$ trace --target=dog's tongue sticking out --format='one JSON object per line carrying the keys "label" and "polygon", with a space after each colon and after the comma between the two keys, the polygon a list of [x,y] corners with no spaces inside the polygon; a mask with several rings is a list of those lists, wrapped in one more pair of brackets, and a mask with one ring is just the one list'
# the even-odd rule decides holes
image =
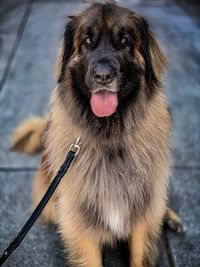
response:
{"label": "dog's tongue sticking out", "polygon": [[115,111],[117,107],[118,103],[117,93],[106,91],[100,91],[96,93],[92,93],[92,96],[90,102],[93,113],[97,116],[100,117],[108,116],[112,115]]}

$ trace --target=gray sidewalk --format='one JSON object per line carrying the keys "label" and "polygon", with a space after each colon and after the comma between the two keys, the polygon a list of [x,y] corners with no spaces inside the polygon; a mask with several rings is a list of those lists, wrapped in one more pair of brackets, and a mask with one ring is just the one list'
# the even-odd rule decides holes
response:
{"label": "gray sidewalk", "polygon": [[[30,197],[32,178],[37,169],[40,159],[40,155],[32,156],[22,155],[10,150],[10,136],[17,124],[29,115],[43,115],[48,109],[49,95],[55,85],[55,64],[57,52],[68,16],[80,10],[86,5],[79,1],[53,0],[49,1],[41,0],[1,0],[0,5],[0,186],[0,254],[16,234],[28,217],[31,201]],[[200,113],[200,33],[199,22],[180,7],[170,1],[153,0],[149,1],[136,1],[126,0],[118,2],[123,5],[135,10],[146,17],[165,51],[169,61],[169,67],[165,79],[166,89],[170,107],[172,111],[173,123],[172,149],[173,155],[173,170],[170,197],[173,208],[179,213],[187,227],[187,233],[179,235],[165,230],[160,245],[160,267],[200,267]],[[5,267],[26,266],[60,267],[65,266],[63,248],[55,229],[36,223],[21,245],[5,265]],[[120,244],[116,251],[106,248],[104,254],[104,266],[123,267],[127,266],[127,253],[126,244]]]}

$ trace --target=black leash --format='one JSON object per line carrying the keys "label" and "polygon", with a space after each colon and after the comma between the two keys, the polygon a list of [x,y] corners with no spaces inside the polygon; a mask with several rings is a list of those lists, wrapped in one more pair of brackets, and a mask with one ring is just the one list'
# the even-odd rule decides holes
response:
{"label": "black leash", "polygon": [[0,266],[4,265],[3,264],[9,257],[12,253],[20,244],[41,213],[56,189],[62,178],[66,173],[71,164],[74,159],[74,158],[79,152],[80,148],[78,144],[79,138],[78,138],[75,144],[72,144],[69,151],[63,164],[60,168],[57,174],[52,182],[49,187],[47,191],[40,202],[31,215],[21,230],[13,241],[4,252],[0,259]]}

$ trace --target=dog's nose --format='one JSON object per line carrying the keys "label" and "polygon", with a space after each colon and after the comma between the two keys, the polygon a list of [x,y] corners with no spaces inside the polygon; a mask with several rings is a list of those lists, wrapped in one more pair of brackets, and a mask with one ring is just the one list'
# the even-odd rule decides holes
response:
{"label": "dog's nose", "polygon": [[113,67],[108,64],[97,63],[93,68],[92,73],[95,81],[100,84],[104,84],[111,83],[113,80],[115,75],[115,71]]}

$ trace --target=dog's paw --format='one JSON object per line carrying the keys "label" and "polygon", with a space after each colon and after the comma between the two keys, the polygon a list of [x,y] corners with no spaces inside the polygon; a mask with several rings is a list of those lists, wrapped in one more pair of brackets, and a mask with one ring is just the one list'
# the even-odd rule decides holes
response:
{"label": "dog's paw", "polygon": [[41,141],[46,125],[46,118],[40,117],[31,117],[20,124],[15,130],[12,136],[12,149],[17,151],[20,152],[31,154],[38,152],[42,149],[42,145]]}
{"label": "dog's paw", "polygon": [[182,222],[183,221],[179,221],[172,219],[170,219],[166,221],[166,223],[169,229],[175,232],[180,233],[184,233],[186,231],[186,227],[185,226]]}
{"label": "dog's paw", "polygon": [[186,230],[186,228],[181,219],[172,209],[168,208],[167,213],[166,211],[165,223],[168,228],[173,231],[179,233],[184,233]]}

